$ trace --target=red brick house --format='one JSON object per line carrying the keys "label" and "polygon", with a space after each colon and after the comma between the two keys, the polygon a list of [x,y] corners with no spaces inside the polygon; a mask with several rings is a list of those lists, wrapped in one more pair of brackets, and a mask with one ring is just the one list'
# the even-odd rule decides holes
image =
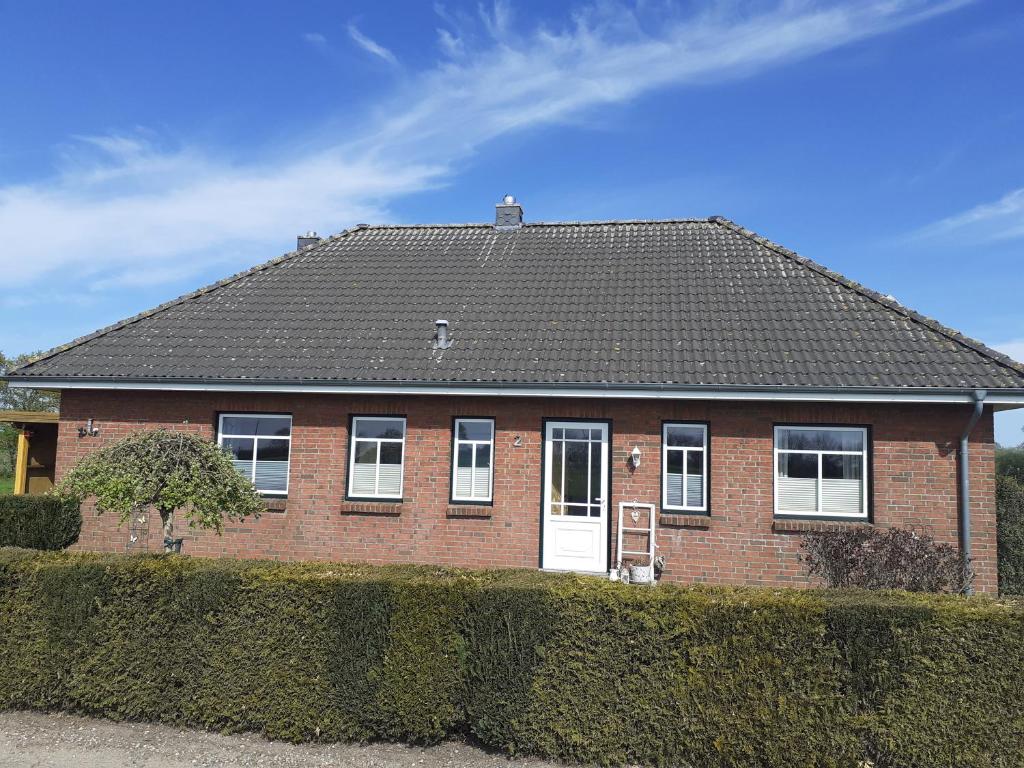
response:
{"label": "red brick house", "polygon": [[[506,198],[493,225],[358,226],[330,238],[301,237],[298,250],[52,351],[10,375],[11,385],[61,389],[57,477],[83,455],[131,431],[159,426],[197,431],[219,441],[267,499],[267,514],[215,534],[188,532],[184,551],[203,555],[532,567],[607,573],[619,559],[614,529],[621,501],[653,504],[658,547],[669,580],[779,585],[807,583],[798,556],[800,531],[855,524],[919,528],[969,549],[981,591],[996,589],[993,411],[1024,405],[1024,365],[724,219],[577,223],[523,223],[521,206]],[[79,547],[97,550],[160,549],[160,525],[123,527],[87,512]]]}

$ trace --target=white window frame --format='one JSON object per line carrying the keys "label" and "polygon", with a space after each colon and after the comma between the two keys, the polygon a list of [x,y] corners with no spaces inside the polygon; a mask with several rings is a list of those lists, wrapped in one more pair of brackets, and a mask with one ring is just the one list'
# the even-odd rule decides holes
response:
{"label": "white window frame", "polygon": [[[668,421],[663,423],[662,434],[662,509],[666,511],[704,514],[708,514],[709,476],[708,470],[709,462],[709,429],[708,424],[700,422]],[[668,505],[668,459],[670,450],[683,453],[684,478],[688,464],[688,452],[703,450],[702,475],[702,502],[701,506],[673,505]],[[668,446],[668,430],[672,427],[700,428],[703,432],[702,447]],[[686,500],[685,483],[684,479],[683,490],[683,498]]]}
{"label": "white window frame", "polygon": [[[218,418],[217,445],[223,448],[223,442],[224,438],[245,439],[250,439],[254,441],[252,466],[252,475],[249,479],[259,494],[270,496],[287,496],[290,482],[290,469],[293,422],[291,414],[264,413],[221,413]],[[258,444],[259,440],[288,440],[288,467],[286,472],[285,487],[284,491],[274,490],[264,490],[256,487],[255,477],[258,452]],[[289,433],[287,437],[279,436],[262,436],[242,434],[232,434],[224,432],[224,418],[258,418],[287,419],[289,426]]]}
{"label": "white window frame", "polygon": [[[456,417],[453,423],[452,457],[450,486],[451,490],[450,497],[451,502],[493,504],[495,448],[495,422],[494,418],[472,417]],[[456,496],[456,474],[458,467],[459,448],[463,445],[472,446],[472,475],[474,479],[476,473],[477,447],[481,445],[488,445],[490,450],[490,460],[488,484],[489,493],[486,497],[478,496]],[[490,425],[491,436],[489,440],[461,439],[459,435],[459,427],[460,423],[478,423]]]}
{"label": "white window frame", "polygon": [[[352,500],[369,499],[378,499],[396,501],[402,500],[404,492],[404,477],[406,441],[408,430],[407,418],[403,416],[381,415],[369,416],[352,416],[349,440],[349,458],[348,475],[346,485],[347,498]],[[377,444],[377,457],[375,479],[375,487],[379,489],[380,461],[380,449],[382,443],[401,443],[401,464],[399,490],[397,495],[387,494],[353,494],[351,485],[353,480],[357,442],[373,442]],[[403,425],[403,435],[401,439],[393,438],[357,438],[357,424],[362,421],[401,421]]]}
{"label": "white window frame", "polygon": [[[871,448],[868,427],[791,425],[775,425],[773,437],[773,455],[774,515],[781,517],[804,517],[811,518],[865,520],[869,520],[869,466],[868,461]],[[858,513],[822,512],[822,458],[824,454],[851,456],[861,456],[861,509]],[[789,454],[817,454],[817,510],[813,512],[779,510],[779,456],[784,453]],[[863,451],[849,451],[786,449],[779,449],[780,435],[781,430],[800,431],[830,431],[855,432],[862,435]]]}

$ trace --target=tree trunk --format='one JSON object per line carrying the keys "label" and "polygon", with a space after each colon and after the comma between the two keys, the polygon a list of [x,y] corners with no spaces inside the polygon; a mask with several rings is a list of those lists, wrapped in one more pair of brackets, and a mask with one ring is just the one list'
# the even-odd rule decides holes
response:
{"label": "tree trunk", "polygon": [[169,553],[173,551],[174,517],[174,509],[160,509],[160,514],[163,525],[164,543],[164,552]]}

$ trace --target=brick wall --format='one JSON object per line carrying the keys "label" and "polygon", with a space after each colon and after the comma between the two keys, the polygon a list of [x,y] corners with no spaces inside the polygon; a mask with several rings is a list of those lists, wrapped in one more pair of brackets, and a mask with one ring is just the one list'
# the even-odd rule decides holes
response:
{"label": "brick wall", "polygon": [[[130,392],[70,390],[63,393],[58,449],[58,478],[84,454],[131,431],[159,426],[195,431],[212,437],[218,411],[290,412],[293,416],[290,488],[285,510],[268,512],[258,520],[228,525],[223,536],[180,529],[188,554],[246,557],[436,563],[472,567],[539,566],[541,420],[546,417],[612,420],[612,504],[633,499],[660,504],[660,442],[662,420],[710,422],[711,468],[711,521],[661,516],[658,532],[660,551],[667,559],[666,579],[793,586],[808,583],[798,558],[799,532],[778,530],[773,523],[773,424],[795,423],[871,425],[873,442],[873,510],[875,525],[916,527],[954,544],[957,540],[956,442],[969,417],[970,406],[745,403],[668,401],[418,397]],[[408,422],[404,501],[399,507],[345,503],[349,415],[362,413],[405,415]],[[494,416],[496,426],[494,505],[486,510],[448,508],[452,416]],[[993,418],[989,409],[973,434],[971,455],[973,542],[979,592],[996,590]],[[79,548],[123,552],[129,547],[128,529],[87,507]],[[151,521],[131,550],[160,550],[159,520]],[[92,417],[101,432],[97,438],[78,438],[77,427]],[[627,457],[635,444],[643,451],[640,467],[633,472]]]}

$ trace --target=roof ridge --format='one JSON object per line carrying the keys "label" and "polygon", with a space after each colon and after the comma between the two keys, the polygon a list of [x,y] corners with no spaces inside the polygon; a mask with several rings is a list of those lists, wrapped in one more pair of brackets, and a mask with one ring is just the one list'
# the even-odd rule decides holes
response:
{"label": "roof ridge", "polygon": [[333,235],[328,236],[319,241],[288,252],[243,271],[170,300],[150,309],[121,320],[39,354],[21,365],[9,370],[7,375],[14,374],[71,349],[153,316],[161,312],[217,290],[259,272],[264,271],[294,258],[311,252],[317,248],[368,227],[364,224],[360,224]]}
{"label": "roof ridge", "polygon": [[854,291],[892,311],[896,312],[1005,367],[1019,374],[1024,374],[1024,365],[1008,356],[989,347],[983,343],[908,307],[836,271],[826,267],[722,216],[710,216],[709,221],[716,223],[773,251],[821,275],[846,288]]}
{"label": "roof ridge", "polygon": [[[712,223],[713,217],[695,217],[691,218],[645,219],[574,220],[560,221],[530,221],[522,223],[522,227],[589,226],[637,224],[653,224]],[[450,229],[473,228],[493,229],[495,224],[488,222],[465,222],[463,223],[406,224],[396,223],[364,224],[357,227],[364,229]]]}

